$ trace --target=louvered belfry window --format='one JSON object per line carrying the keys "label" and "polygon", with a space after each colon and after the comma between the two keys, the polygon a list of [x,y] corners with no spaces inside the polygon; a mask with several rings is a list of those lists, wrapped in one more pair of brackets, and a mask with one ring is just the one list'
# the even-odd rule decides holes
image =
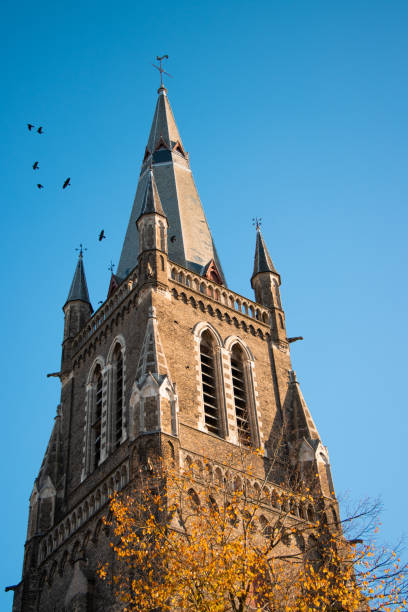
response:
{"label": "louvered belfry window", "polygon": [[200,347],[201,371],[205,421],[208,431],[216,435],[220,435],[220,427],[219,410],[217,392],[217,377],[215,367],[214,342],[210,333],[206,331],[202,335]]}
{"label": "louvered belfry window", "polygon": [[120,347],[115,350],[114,359],[115,370],[114,393],[113,427],[113,436],[114,448],[118,448],[121,442],[122,435],[123,401],[123,359]]}
{"label": "louvered belfry window", "polygon": [[100,366],[98,365],[95,371],[93,379],[94,387],[94,404],[92,428],[93,432],[93,465],[95,469],[98,466],[101,455],[101,431],[102,409],[102,389],[103,385],[102,378],[102,372]]}
{"label": "louvered belfry window", "polygon": [[239,346],[235,345],[233,348],[231,356],[231,365],[233,388],[235,408],[239,442],[244,445],[251,445],[251,436],[248,409],[248,396],[246,388],[245,377],[243,353]]}

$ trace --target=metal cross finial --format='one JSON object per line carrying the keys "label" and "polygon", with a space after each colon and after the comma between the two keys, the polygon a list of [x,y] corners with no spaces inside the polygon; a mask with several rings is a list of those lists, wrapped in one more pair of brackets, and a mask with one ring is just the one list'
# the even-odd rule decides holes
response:
{"label": "metal cross finial", "polygon": [[256,228],[256,230],[260,230],[261,224],[262,226],[262,218],[256,218],[258,217],[252,219],[253,224]]}
{"label": "metal cross finial", "polygon": [[114,268],[116,264],[114,264],[111,260],[109,267],[108,265],[108,270],[111,271],[112,275],[114,271]]}
{"label": "metal cross finial", "polygon": [[80,242],[79,248],[74,249],[77,251],[79,251],[79,258],[83,259],[82,258],[83,256],[83,252],[87,250],[87,248],[82,246],[84,245],[81,243]]}
{"label": "metal cross finial", "polygon": [[160,62],[160,66],[156,66],[155,64],[151,64],[160,72],[161,78],[161,88],[164,88],[163,79],[163,74],[164,74],[172,78],[172,75],[168,73],[163,69],[162,64],[162,60],[164,59],[168,59],[168,55],[165,55],[161,56],[157,56],[156,59]]}

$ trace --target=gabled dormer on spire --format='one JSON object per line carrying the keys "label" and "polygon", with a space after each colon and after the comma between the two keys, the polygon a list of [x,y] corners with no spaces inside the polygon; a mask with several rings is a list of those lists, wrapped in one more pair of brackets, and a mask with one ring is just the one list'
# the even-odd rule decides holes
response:
{"label": "gabled dormer on spire", "polygon": [[67,300],[63,308],[65,317],[64,334],[64,340],[71,338],[77,334],[83,327],[92,314],[93,310],[89,297],[83,261],[83,251],[81,246],[73,279],[71,285]]}
{"label": "gabled dormer on spire", "polygon": [[145,150],[136,195],[116,275],[124,279],[138,263],[139,239],[136,224],[140,218],[144,205],[152,167],[157,191],[157,197],[168,220],[169,226],[168,259],[203,276],[211,261],[214,260],[222,285],[226,283],[199,196],[194,181],[190,167],[188,154],[183,145],[167,95],[167,89],[162,85],[158,91],[158,97],[147,145]]}
{"label": "gabled dormer on spire", "polygon": [[254,269],[251,279],[251,285],[255,292],[255,299],[258,303],[271,309],[272,319],[272,335],[277,339],[286,341],[286,335],[284,315],[282,307],[279,288],[281,283],[281,279],[273,263],[263,238],[259,224],[257,222],[256,231],[257,231],[255,252]]}

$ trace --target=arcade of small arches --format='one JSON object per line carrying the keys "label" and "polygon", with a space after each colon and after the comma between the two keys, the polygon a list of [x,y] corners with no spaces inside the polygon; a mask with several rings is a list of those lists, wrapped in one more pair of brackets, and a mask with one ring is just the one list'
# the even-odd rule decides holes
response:
{"label": "arcade of small arches", "polygon": [[251,318],[266,324],[270,324],[270,316],[267,310],[254,303],[228,291],[221,287],[216,287],[206,279],[194,276],[176,267],[171,267],[171,278],[178,283],[194,290],[234,310]]}
{"label": "arcade of small arches", "polygon": [[192,296],[188,297],[184,291],[179,292],[174,287],[171,292],[174,299],[181,299],[185,304],[189,304],[194,308],[200,309],[202,313],[207,313],[211,316],[225,321],[229,324],[233,325],[237,328],[241,328],[246,332],[264,339],[268,340],[270,336],[269,332],[265,332],[260,328],[248,323],[244,319],[239,320],[236,316],[232,316],[226,311],[222,312],[219,308],[214,309],[211,304],[205,305],[202,300],[197,300]]}
{"label": "arcade of small arches", "polygon": [[[100,510],[109,500],[115,491],[119,491],[123,489],[129,481],[129,467],[128,462],[123,464],[91,494],[86,497],[76,508],[45,537],[40,547],[39,564],[43,562],[49,555],[55,551],[70,537]],[[72,553],[70,558],[73,559]]]}
{"label": "arcade of small arches", "polygon": [[[254,478],[244,478],[240,475],[233,476],[230,469],[217,465],[206,462],[205,467],[200,458],[195,457],[190,454],[185,454],[184,459],[184,464],[188,470],[193,470],[194,477],[196,478],[198,483],[204,483],[207,485],[214,483],[218,486],[230,488],[231,492],[245,491],[246,495],[264,506],[266,510],[271,510],[280,513],[284,513],[292,517],[312,523],[316,522],[316,515],[312,504],[303,502],[299,499],[285,497],[284,491],[275,487],[268,485]],[[193,488],[190,496],[196,500],[199,498]],[[278,500],[283,499],[282,503]]]}

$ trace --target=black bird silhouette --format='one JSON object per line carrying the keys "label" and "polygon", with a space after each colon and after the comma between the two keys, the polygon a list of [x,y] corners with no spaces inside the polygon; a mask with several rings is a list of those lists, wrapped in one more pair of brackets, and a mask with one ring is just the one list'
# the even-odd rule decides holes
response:
{"label": "black bird silhouette", "polygon": [[39,162],[37,161],[36,160],[32,167],[35,170],[39,169],[39,164],[38,166]]}
{"label": "black bird silhouette", "polygon": [[104,229],[102,229],[99,235],[99,236],[98,240],[101,241],[104,239],[106,239],[106,235],[104,233]]}
{"label": "black bird silhouette", "polygon": [[33,124],[28,123],[27,126],[29,131],[33,130],[31,129],[35,127]]}
{"label": "black bird silhouette", "polygon": [[66,189],[66,186],[67,188],[70,184],[70,177],[68,177],[65,181],[62,187],[62,189]]}
{"label": "black bird silhouette", "polygon": [[44,188],[45,187],[41,184],[37,184],[38,189],[40,189],[40,190]]}
{"label": "black bird silhouette", "polygon": [[176,240],[176,236],[174,234],[173,236],[171,236],[170,240],[173,244]]}
{"label": "black bird silhouette", "polygon": [[41,126],[37,129],[37,133],[42,134],[44,133],[43,130],[42,126]]}

